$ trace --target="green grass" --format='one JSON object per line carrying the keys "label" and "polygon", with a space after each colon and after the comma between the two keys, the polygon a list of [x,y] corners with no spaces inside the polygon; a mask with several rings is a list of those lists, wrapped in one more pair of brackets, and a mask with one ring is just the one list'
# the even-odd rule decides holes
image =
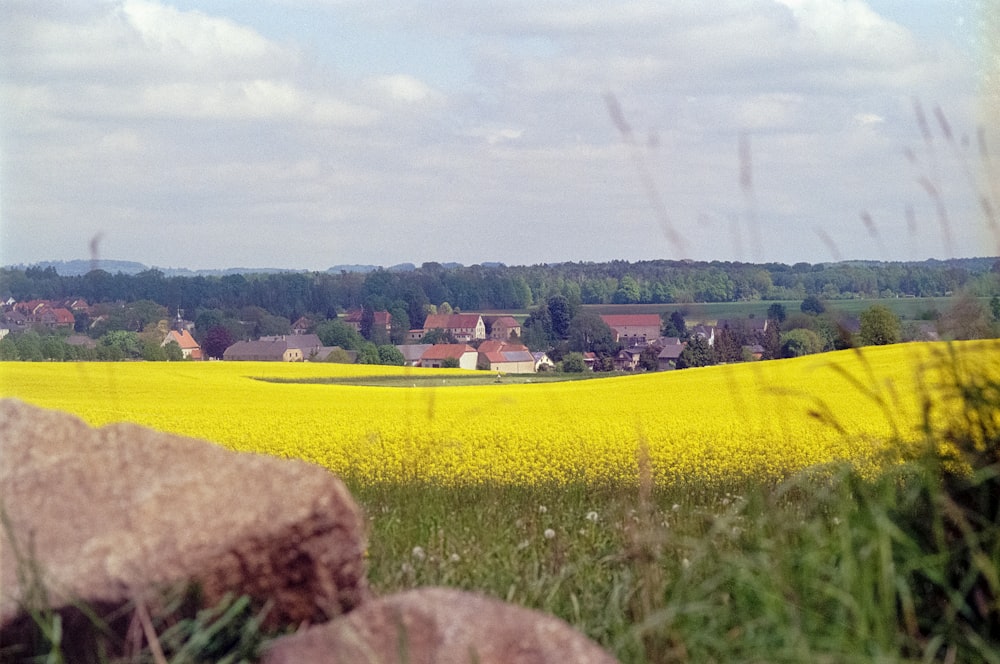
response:
{"label": "green grass", "polygon": [[[626,662],[931,662],[952,651],[956,662],[999,661],[989,654],[997,641],[978,646],[959,627],[947,640],[914,613],[927,610],[918,594],[928,579],[942,579],[949,560],[948,547],[925,546],[900,520],[933,485],[916,469],[866,484],[844,468],[819,477],[803,478],[775,487],[733,487],[729,490],[705,491],[696,486],[663,488],[643,497],[637,491],[609,488],[442,488],[433,486],[355,487],[353,491],[370,516],[369,577],[376,593],[385,594],[428,585],[442,585],[480,592],[561,617]],[[995,549],[982,563],[994,575],[1000,567]]]}
{"label": "green grass", "polygon": [[597,379],[625,375],[624,372],[599,372],[565,373],[552,371],[526,374],[512,374],[504,373],[498,381],[496,373],[489,371],[478,371],[474,374],[456,374],[445,377],[425,375],[381,376],[322,377],[310,378],[252,377],[263,382],[309,384],[332,384],[366,386],[411,388],[416,387],[444,387],[490,385],[533,384]]}

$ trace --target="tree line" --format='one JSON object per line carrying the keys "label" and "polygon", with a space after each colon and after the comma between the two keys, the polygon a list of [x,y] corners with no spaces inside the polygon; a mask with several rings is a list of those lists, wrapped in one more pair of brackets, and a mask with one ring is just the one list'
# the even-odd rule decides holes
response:
{"label": "tree line", "polygon": [[409,326],[421,326],[430,305],[448,304],[459,311],[528,310],[559,294],[571,304],[671,304],[765,300],[801,300],[811,295],[826,300],[906,296],[927,297],[966,292],[979,297],[996,294],[1000,260],[985,258],[909,263],[859,261],[817,264],[743,263],[737,262],[657,261],[547,264],[529,266],[481,265],[448,267],[429,262],[408,271],[379,269],[370,272],[233,274],[221,276],[166,276],[155,268],[132,275],[95,270],[79,276],[62,276],[53,268],[0,268],[0,297],[18,300],[82,297],[92,303],[150,301],[176,311],[262,309],[270,315],[294,320],[303,315],[326,319],[346,310],[361,308],[405,312]]}

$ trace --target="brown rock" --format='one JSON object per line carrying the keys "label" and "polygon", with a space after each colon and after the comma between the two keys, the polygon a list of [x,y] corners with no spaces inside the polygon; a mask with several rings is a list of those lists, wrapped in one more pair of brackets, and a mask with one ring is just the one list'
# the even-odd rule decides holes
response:
{"label": "brown rock", "polygon": [[258,605],[270,601],[268,621],[271,625],[325,620],[357,607],[368,595],[363,557],[365,542],[363,515],[341,481],[323,468],[300,461],[234,452],[204,441],[178,437],[123,423],[94,430],[72,415],[37,408],[9,399],[0,401],[0,496],[5,514],[0,565],[0,639],[7,647],[25,621],[22,606],[30,589],[23,573],[38,570],[47,591],[46,606],[68,612],[74,599],[101,610],[118,608],[138,597],[148,601],[161,588],[195,583],[204,606],[213,606],[228,593],[252,596]]}
{"label": "brown rock", "polygon": [[561,619],[472,593],[444,588],[423,588],[370,601],[354,611],[325,625],[316,626],[273,642],[262,660],[263,664],[293,664],[303,662],[314,664],[337,664],[361,662],[372,664],[550,664],[570,661],[575,664],[612,664],[617,660]]}

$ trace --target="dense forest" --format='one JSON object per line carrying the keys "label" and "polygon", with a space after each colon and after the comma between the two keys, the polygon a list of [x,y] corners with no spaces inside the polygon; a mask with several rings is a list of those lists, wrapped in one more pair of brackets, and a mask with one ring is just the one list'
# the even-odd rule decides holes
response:
{"label": "dense forest", "polygon": [[1000,276],[1000,260],[991,257],[911,263],[859,261],[817,264],[798,264],[672,261],[581,263],[523,266],[488,265],[450,266],[430,262],[410,269],[375,269],[370,271],[245,273],[216,276],[167,276],[155,268],[132,274],[92,270],[83,275],[63,276],[53,267],[0,268],[0,297],[21,300],[81,297],[92,303],[152,301],[173,311],[228,310],[257,306],[272,315],[294,320],[303,314],[328,319],[341,312],[358,307],[405,310],[412,325],[420,325],[429,305],[447,304],[462,311],[527,310],[557,294],[576,304],[631,304],[798,300],[813,295],[826,300],[906,296],[925,297],[964,292],[977,296],[994,296]]}
{"label": "dense forest", "polygon": [[[283,271],[169,276],[153,268],[131,273],[94,269],[81,274],[60,274],[53,265],[0,268],[0,298],[12,333],[0,340],[0,359],[175,359],[184,352],[163,341],[171,320],[188,328],[207,357],[219,358],[234,341],[289,334],[297,318],[326,345],[357,352],[359,363],[401,363],[402,357],[392,344],[405,344],[410,328],[422,328],[428,313],[514,311],[526,314],[520,338],[531,350],[547,351],[555,362],[587,351],[595,354],[609,371],[623,347],[596,313],[580,305],[679,305],[662,314],[662,335],[687,341],[676,367],[793,356],[847,347],[929,338],[966,339],[998,336],[1000,320],[1000,260],[983,258],[911,263],[758,264],[674,261],[575,263],[513,267],[501,265],[447,266],[435,263],[396,268],[314,273]],[[691,333],[681,312],[686,304],[771,300],[763,328],[746,320],[728,320],[706,337]],[[829,310],[822,302],[860,298],[949,296],[960,295],[945,312],[928,311],[921,321],[907,321],[905,325],[885,306],[872,305],[853,323],[834,308]],[[19,318],[14,303],[28,303],[36,313],[40,301],[62,302],[64,321]],[[661,347],[652,344],[644,352],[638,368],[656,371]],[[362,310],[360,333],[339,318],[348,310]],[[374,323],[374,311],[387,311],[392,325],[380,330]],[[442,330],[430,330],[422,342],[448,341]],[[98,342],[69,344],[68,337],[74,331]],[[790,312],[782,302],[801,300]]]}

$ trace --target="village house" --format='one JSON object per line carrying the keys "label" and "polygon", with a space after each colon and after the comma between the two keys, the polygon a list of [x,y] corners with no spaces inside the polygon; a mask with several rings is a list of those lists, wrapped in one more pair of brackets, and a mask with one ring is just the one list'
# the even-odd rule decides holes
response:
{"label": "village house", "polygon": [[534,373],[536,368],[535,359],[527,347],[520,344],[515,344],[498,340],[488,340],[481,343],[478,349],[478,358],[477,367],[492,371],[508,373]]}
{"label": "village house", "polygon": [[2,323],[4,327],[14,333],[22,332],[26,330],[30,327],[27,317],[24,313],[15,309],[13,309],[4,313],[2,317]]}
{"label": "village house", "polygon": [[282,361],[286,362],[307,361],[324,361],[336,347],[323,346],[318,336],[314,334],[265,336],[255,341],[238,341],[224,351],[223,359],[237,361]]}
{"label": "village house", "polygon": [[708,342],[709,346],[714,346],[715,338],[715,327],[706,325],[698,325],[689,329],[690,336],[696,336],[704,339]]}
{"label": "village house", "polygon": [[178,344],[185,359],[199,360],[203,360],[203,354],[201,348],[191,335],[187,329],[174,330],[168,332],[161,346],[165,346],[172,341]]}
{"label": "village house", "polygon": [[404,366],[419,367],[422,356],[427,349],[431,347],[431,344],[404,344],[395,346],[402,354],[404,358]]}
{"label": "village house", "polygon": [[477,350],[467,344],[433,344],[421,355],[420,366],[427,368],[441,368],[447,360],[457,360],[460,369],[476,369],[478,355]]}
{"label": "village house", "polygon": [[290,335],[266,336],[260,338],[261,341],[283,341],[290,348],[296,348],[301,351],[303,360],[310,361],[324,361],[329,354],[334,348],[325,346],[316,334],[308,334],[307,333]]}
{"label": "village house", "polygon": [[237,341],[223,352],[223,361],[266,361],[295,362],[304,360],[302,349],[291,346],[282,338],[271,338],[267,340],[245,341]]}
{"label": "village house", "polygon": [[297,319],[291,326],[292,333],[299,335],[308,333],[315,328],[315,323],[312,319],[302,316]]}
{"label": "village house", "polygon": [[555,368],[555,364],[544,351],[532,352],[535,367],[534,371],[536,372],[553,370]]}
{"label": "village house", "polygon": [[[383,329],[387,335],[391,332],[391,315],[386,311],[374,311],[372,314],[372,329]],[[344,318],[344,322],[349,325],[360,334],[362,331],[364,312],[361,308],[347,312]]]}
{"label": "village house", "polygon": [[72,329],[75,324],[75,317],[72,311],[63,306],[61,301],[57,302],[46,300],[32,300],[27,302],[17,303],[13,306],[13,310],[23,316],[24,327],[41,326],[53,329],[61,328],[66,329]]}
{"label": "village house", "polygon": [[613,364],[615,371],[633,371],[638,367],[644,347],[632,346],[631,347],[620,350],[614,358]]}
{"label": "village house", "polygon": [[685,345],[678,337],[665,337],[660,340],[661,349],[658,355],[658,370],[668,370],[676,368],[676,363]]}
{"label": "village house", "polygon": [[637,346],[659,339],[661,327],[661,320],[658,314],[620,314],[618,315],[601,315],[601,319],[610,327],[615,341],[626,346]]}
{"label": "village house", "polygon": [[439,329],[451,334],[457,340],[461,342],[469,342],[475,340],[486,339],[486,328],[481,314],[431,314],[426,317],[423,327],[423,334],[435,329]]}
{"label": "village house", "polygon": [[487,334],[487,338],[492,339],[506,341],[514,337],[521,338],[521,326],[514,317],[507,315],[501,316],[484,316],[483,319]]}

